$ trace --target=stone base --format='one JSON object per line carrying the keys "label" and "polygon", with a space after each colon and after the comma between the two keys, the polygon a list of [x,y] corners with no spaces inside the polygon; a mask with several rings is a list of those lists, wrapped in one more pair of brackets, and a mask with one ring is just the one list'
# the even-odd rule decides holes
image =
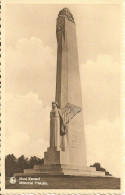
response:
{"label": "stone base", "polygon": [[78,165],[69,164],[69,150],[62,151],[59,149],[55,147],[51,148],[49,148],[46,150],[48,151],[44,153],[44,165],[34,165],[34,168],[32,169],[24,169],[24,173],[14,173],[14,176],[25,176],[48,175],[59,175],[78,176],[82,176],[99,177],[105,177],[105,172],[98,171],[97,172],[95,167],[90,167]]}
{"label": "stone base", "polygon": [[63,165],[59,164],[55,164],[57,165],[34,165],[34,169],[24,169],[24,173],[14,173],[14,176],[31,176],[42,175],[40,176],[45,175],[63,175],[78,176],[82,176],[99,177],[105,177],[105,173],[100,171],[96,171],[96,168],[94,167],[87,167],[67,165],[61,164]]}
{"label": "stone base", "polygon": [[61,164],[69,164],[69,150],[62,151],[59,149],[55,147],[51,148],[48,148],[46,153],[45,151],[44,154],[44,164],[46,165]]}

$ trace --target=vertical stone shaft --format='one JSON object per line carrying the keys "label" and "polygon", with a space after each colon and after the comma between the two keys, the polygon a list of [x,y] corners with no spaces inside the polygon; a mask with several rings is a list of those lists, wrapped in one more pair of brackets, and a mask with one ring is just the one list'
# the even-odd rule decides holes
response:
{"label": "vertical stone shaft", "polygon": [[82,103],[81,88],[79,71],[78,54],[77,47],[76,32],[76,28],[75,23],[70,21],[66,16],[59,16],[57,19],[57,41],[58,45],[57,54],[57,68],[56,87],[56,100],[60,105],[61,108],[66,105],[67,102],[72,103],[78,106],[82,107]]}
{"label": "vertical stone shaft", "polygon": [[[80,76],[79,72],[78,53],[77,48],[76,31],[76,27],[73,16],[72,15],[69,9],[65,8],[64,9],[60,11],[57,20],[57,24],[56,31],[58,48],[57,49],[57,66],[56,87],[56,100],[59,104],[60,108],[64,108],[67,103],[69,103],[73,104],[82,108],[82,98],[81,91]],[[83,118],[83,114],[84,113],[80,112],[71,120],[68,126],[68,133],[67,137],[69,146],[69,154],[70,164],[86,165],[86,157],[85,140],[84,135]]]}
{"label": "vertical stone shaft", "polygon": [[[65,17],[61,18],[57,19],[57,41],[58,45],[57,54],[57,68],[56,85],[56,100],[59,104],[60,108],[64,107],[68,101],[68,63],[68,54],[67,41],[65,40],[66,36],[64,29],[60,30],[62,28],[61,23],[61,21],[63,26],[65,22]],[[64,81],[65,78],[65,83]]]}

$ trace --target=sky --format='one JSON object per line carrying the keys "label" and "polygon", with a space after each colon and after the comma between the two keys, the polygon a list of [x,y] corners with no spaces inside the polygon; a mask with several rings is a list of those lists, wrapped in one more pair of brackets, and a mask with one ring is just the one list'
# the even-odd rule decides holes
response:
{"label": "sky", "polygon": [[88,166],[98,161],[105,168],[115,176],[119,177],[121,173],[121,165],[122,161],[121,154],[122,146],[121,141],[122,133],[120,111],[120,73],[121,69],[120,60],[120,37],[121,33],[120,28],[120,4],[84,4],[80,5],[64,4],[49,5],[35,4],[6,4],[5,28],[6,32],[5,48],[6,56],[5,62],[6,80],[6,118],[6,155],[12,153],[17,157],[23,154],[28,157],[33,156],[44,157],[44,153],[49,145],[49,115],[51,108],[51,103],[55,98],[56,74],[57,47],[56,32],[56,19],[60,10],[66,6],[70,9],[74,17],[76,25],[77,40],[79,60],[80,74],[82,92],[84,119],[84,126],[86,139],[87,155],[87,162]]}

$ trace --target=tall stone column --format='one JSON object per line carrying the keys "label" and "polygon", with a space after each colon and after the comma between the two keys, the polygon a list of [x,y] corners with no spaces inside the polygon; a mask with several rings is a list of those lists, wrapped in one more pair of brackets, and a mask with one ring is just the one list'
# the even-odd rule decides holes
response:
{"label": "tall stone column", "polygon": [[[59,12],[57,20],[56,29],[57,42],[58,46],[57,51],[57,64],[56,85],[56,100],[59,104],[59,106],[62,110],[66,105],[68,103],[69,103],[82,108],[82,96],[81,91],[80,76],[79,71],[78,52],[77,48],[76,29],[76,25],[73,16],[68,8],[64,8]],[[67,136],[69,153],[69,162],[70,164],[79,165],[86,165],[86,155],[85,138],[84,134],[83,117],[83,108],[82,111],[79,113],[69,122],[68,127],[68,132]]]}

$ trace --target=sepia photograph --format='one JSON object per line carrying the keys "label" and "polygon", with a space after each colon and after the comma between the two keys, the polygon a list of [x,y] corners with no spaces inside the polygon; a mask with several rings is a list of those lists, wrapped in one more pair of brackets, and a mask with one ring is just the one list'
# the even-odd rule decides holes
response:
{"label": "sepia photograph", "polygon": [[80,3],[70,3],[65,1],[61,3],[46,3],[31,0],[19,3],[15,1],[6,1],[4,8],[4,47],[5,51],[4,58],[4,76],[5,83],[4,92],[4,127],[2,130],[3,149],[2,156],[1,176],[2,184],[1,191],[8,193],[32,192],[51,192],[60,193],[72,192],[76,193],[87,192],[99,193],[104,192],[111,192],[120,193],[123,188],[123,155],[122,96],[122,63],[121,59],[122,49],[122,1],[100,1],[91,3],[87,1]]}

